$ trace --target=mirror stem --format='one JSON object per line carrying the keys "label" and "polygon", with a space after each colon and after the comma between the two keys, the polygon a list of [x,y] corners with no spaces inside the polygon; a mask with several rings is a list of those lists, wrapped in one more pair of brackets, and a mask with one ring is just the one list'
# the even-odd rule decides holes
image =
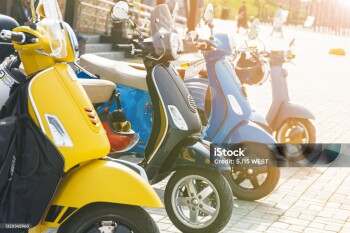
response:
{"label": "mirror stem", "polygon": [[214,40],[214,30],[213,32],[214,25],[212,23],[208,23],[210,24],[208,25],[210,29],[210,38],[208,39],[213,40]]}
{"label": "mirror stem", "polygon": [[134,22],[129,18],[128,21],[132,29],[133,29],[138,33],[140,37],[139,36],[139,41],[141,41],[141,43],[144,39],[143,35],[142,34],[141,30],[139,30]]}

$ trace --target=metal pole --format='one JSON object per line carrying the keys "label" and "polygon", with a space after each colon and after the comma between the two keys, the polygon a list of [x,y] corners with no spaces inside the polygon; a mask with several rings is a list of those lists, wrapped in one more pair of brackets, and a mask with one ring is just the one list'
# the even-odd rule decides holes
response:
{"label": "metal pole", "polygon": [[67,22],[73,29],[77,29],[78,10],[79,1],[77,0],[66,0],[65,15],[65,19],[64,17],[65,22]]}
{"label": "metal pole", "polygon": [[196,29],[198,18],[197,20],[198,14],[197,15],[198,5],[198,0],[191,0],[190,3],[190,11],[189,16],[187,22],[188,31],[193,31]]}

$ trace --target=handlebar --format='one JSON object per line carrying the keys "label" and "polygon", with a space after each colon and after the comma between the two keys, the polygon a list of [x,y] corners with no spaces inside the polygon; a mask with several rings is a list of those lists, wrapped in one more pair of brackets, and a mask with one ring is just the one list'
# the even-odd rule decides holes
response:
{"label": "handlebar", "polygon": [[22,32],[13,32],[9,30],[2,30],[0,34],[0,37],[6,40],[16,41],[17,43],[21,44],[25,42],[26,38],[25,34]]}
{"label": "handlebar", "polygon": [[120,51],[132,52],[134,49],[134,45],[132,44],[117,44],[116,47],[117,50]]}
{"label": "handlebar", "polygon": [[204,42],[199,42],[196,44],[199,49],[201,50],[205,50],[209,47],[208,43]]}
{"label": "handlebar", "polygon": [[195,44],[196,47],[201,50],[215,50],[215,46],[211,41],[205,40],[198,40]]}

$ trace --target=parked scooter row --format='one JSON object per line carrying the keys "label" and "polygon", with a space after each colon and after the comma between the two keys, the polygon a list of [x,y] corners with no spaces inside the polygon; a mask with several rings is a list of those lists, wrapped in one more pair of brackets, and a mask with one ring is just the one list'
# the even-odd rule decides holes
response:
{"label": "parked scooter row", "polygon": [[[253,109],[249,119],[272,133],[275,133],[276,140],[281,143],[307,143],[311,144],[316,142],[315,128],[310,121],[315,119],[314,115],[306,108],[297,104],[291,102],[288,92],[287,79],[288,72],[282,65],[289,62],[293,59],[291,48],[294,42],[294,39],[287,50],[259,51],[256,46],[252,48],[248,46],[249,41],[245,41],[244,45],[247,45],[243,48],[234,50],[234,56],[238,58],[235,64],[231,64],[234,68],[235,73],[241,84],[237,83],[237,79],[231,79],[226,82],[227,86],[238,86],[247,95],[244,85],[262,85],[267,79],[269,75],[271,77],[272,95],[272,103],[266,119]],[[185,81],[186,85],[193,96],[198,106],[201,113],[202,123],[207,124],[211,109],[210,91],[212,87],[210,83],[211,75],[213,75],[208,68],[206,70],[197,68],[197,72],[186,76]],[[249,40],[256,40],[258,36],[259,26],[258,20],[255,20],[248,35]],[[204,60],[200,59],[190,63],[184,63],[185,67],[191,66],[197,67],[203,62],[207,63],[207,60],[204,56]],[[221,39],[217,37],[220,42],[227,47],[229,47],[229,40]],[[195,75],[199,72],[199,76]]]}
{"label": "parked scooter row", "polygon": [[[140,164],[143,168],[125,161],[105,157],[111,148],[100,120],[91,102],[67,62],[74,62],[77,57],[77,43],[73,30],[66,24],[62,22],[57,2],[50,0],[43,0],[39,8],[41,21],[29,27],[17,27],[12,30],[2,30],[1,35],[2,39],[11,40],[23,64],[26,74],[18,74],[13,72],[18,66],[17,57],[13,56],[2,63],[1,69],[2,79],[13,92],[2,109],[1,130],[2,134],[10,123],[21,125],[24,117],[15,118],[14,122],[7,119],[13,115],[28,114],[33,130],[57,153],[50,156],[60,162],[55,169],[60,175],[50,187],[58,189],[46,189],[47,194],[32,200],[32,206],[39,205],[30,224],[34,227],[29,232],[40,232],[44,231],[73,232],[107,231],[116,232],[159,232],[153,220],[140,206],[159,208],[162,204],[157,195],[147,182],[147,174],[152,184],[158,182],[174,172],[167,185],[165,193],[165,204],[169,217],[178,228],[184,232],[218,232],[226,225],[231,215],[233,203],[231,190],[223,174],[230,174],[230,167],[226,165],[217,166],[209,162],[209,143],[199,138],[201,123],[193,101],[170,61],[177,58],[177,54],[181,51],[181,41],[173,28],[172,20],[168,7],[164,5],[156,6],[152,12],[152,39],[138,40],[129,45],[119,45],[120,48],[140,55],[144,60],[147,70],[146,81],[150,94],[154,118],[157,122],[152,129],[152,137],[146,146],[145,160]],[[26,203],[20,198],[5,196],[14,202],[20,200],[22,205],[2,207],[0,216],[1,222],[27,222],[14,212],[13,215],[8,215],[10,209],[23,209]],[[130,21],[126,2],[118,2],[112,10],[112,19],[117,22]],[[119,133],[130,130],[126,120],[122,118],[113,125]],[[31,141],[33,147],[28,147],[28,156],[35,161],[36,142]],[[4,161],[11,161],[10,153],[4,152]],[[23,152],[19,151],[15,161],[21,162]],[[45,160],[48,156],[44,150],[40,150]],[[113,91],[107,91],[106,96],[114,96]],[[104,98],[97,97],[96,103]],[[18,140],[17,136],[8,140]],[[18,108],[19,102],[25,102]],[[19,166],[13,160],[12,165]],[[171,87],[172,93],[166,90]],[[12,141],[11,147],[17,143]],[[28,214],[32,214],[28,208]]]}
{"label": "parked scooter row", "polygon": [[[269,143],[274,144],[275,140],[263,128],[248,119],[251,114],[251,110],[249,104],[238,83],[237,88],[228,88],[227,81],[234,78],[234,74],[229,64],[225,61],[225,57],[232,53],[231,47],[225,47],[223,43],[218,43],[218,39],[214,38],[210,40],[203,40],[202,45],[207,44],[202,49],[213,71],[219,73],[212,79],[212,84],[218,91],[217,98],[213,98],[214,113],[207,127],[202,130],[201,138],[208,140],[216,144],[225,144],[250,143],[261,144],[259,155],[263,158],[275,158],[274,153],[266,146],[261,143]],[[148,140],[152,141],[156,139],[158,134],[153,134],[154,130],[154,125],[159,122],[158,117],[158,110],[152,97],[152,90],[148,87],[147,74],[141,67],[123,62],[111,60],[88,54],[82,56],[79,64],[92,73],[96,74],[102,79],[106,79],[116,83],[118,88],[121,92],[120,96],[122,105],[127,118],[132,124],[133,128],[136,132],[140,132],[140,142],[138,145],[138,155],[147,159],[148,149],[148,143],[146,149],[144,148]],[[230,184],[233,192],[236,197],[247,200],[255,200],[263,197],[273,191],[279,179],[279,169],[267,164],[265,168],[258,170],[247,167],[242,168],[232,167],[229,173],[224,173]],[[177,97],[168,91],[175,89],[170,87],[172,82],[167,82],[167,85],[161,86],[166,90],[167,95],[172,94],[171,99],[179,98],[187,102],[187,105],[193,108],[196,106],[191,95],[187,94],[182,94]],[[205,11],[204,19],[208,22],[213,20],[213,8],[210,4]],[[183,117],[185,122],[191,121],[182,112],[185,110],[180,110],[181,114],[176,113],[178,116],[172,118],[180,123]],[[175,80],[183,85],[177,71],[173,66],[172,70],[179,80]],[[185,129],[191,125],[187,123],[176,126]],[[227,34],[216,35],[227,40]],[[197,132],[201,131],[201,125],[198,123]],[[178,46],[175,41],[171,46],[176,48]],[[123,155],[128,156],[134,153],[127,152]],[[224,92],[220,92],[224,86],[225,88]],[[83,73],[77,76],[84,77]],[[142,124],[138,124],[141,118]],[[165,143],[170,144],[168,139]],[[147,62],[144,67],[148,67]],[[267,147],[262,150],[261,147]],[[267,152],[262,155],[261,152]],[[250,153],[257,153],[253,151]]]}

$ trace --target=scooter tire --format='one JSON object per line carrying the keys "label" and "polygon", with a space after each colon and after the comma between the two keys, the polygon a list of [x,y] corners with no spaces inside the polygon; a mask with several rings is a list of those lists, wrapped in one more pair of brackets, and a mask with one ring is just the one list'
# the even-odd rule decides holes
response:
{"label": "scooter tire", "polygon": [[[233,164],[231,167],[231,172],[224,172],[223,175],[228,181],[232,190],[233,196],[241,200],[249,201],[253,201],[258,200],[268,195],[273,192],[277,185],[279,181],[280,175],[280,169],[274,165],[270,165],[266,166],[267,171],[266,173],[267,175],[264,181],[260,184],[258,188],[253,187],[251,188],[244,187],[241,185],[244,181],[237,181],[240,178],[234,178],[234,173],[236,172],[236,168]],[[259,158],[263,158],[270,159],[274,157],[273,153],[266,145],[260,144],[250,147],[251,153],[256,153],[260,155]],[[253,184],[248,175],[243,173],[248,171],[248,167],[241,167],[238,169],[244,169],[241,174],[246,178],[243,180],[248,180]],[[261,157],[263,151],[267,152]]]}
{"label": "scooter tire", "polygon": [[[281,135],[281,131],[283,131],[283,128],[287,126],[284,125],[288,125],[290,121],[295,123],[300,124],[305,128],[308,134],[309,140],[305,143],[309,144],[313,144],[316,143],[316,130],[314,125],[308,119],[294,118],[290,118],[285,121],[284,121],[276,132],[276,140],[280,143],[285,143],[287,142],[283,141],[283,135]],[[294,143],[296,143],[295,141]]]}
{"label": "scooter tire", "polygon": [[155,222],[152,218],[143,208],[136,206],[116,204],[102,203],[94,203],[86,206],[79,210],[66,220],[58,229],[58,233],[84,233],[88,232],[96,227],[96,225],[105,221],[113,221],[120,224],[123,229],[127,229],[135,233],[158,233],[159,231],[158,227]]}
{"label": "scooter tire", "polygon": [[[231,217],[233,206],[233,202],[232,193],[229,185],[226,179],[217,171],[188,167],[177,171],[174,173],[168,182],[165,190],[164,201],[167,213],[170,219],[179,230],[185,233],[213,233],[220,232],[227,224]],[[178,184],[184,180],[192,177],[196,177],[200,180],[202,179],[211,183],[210,185],[215,188],[214,194],[219,197],[219,208],[214,219],[209,221],[207,224],[197,225],[194,227],[189,226],[190,223],[184,224],[185,220],[178,217],[179,212],[175,213],[174,207],[175,203],[173,196],[174,192],[179,190]],[[217,207],[214,197],[210,203],[210,205]],[[201,185],[200,181],[193,186],[200,187]],[[188,193],[187,188],[183,191],[190,197],[190,194]],[[205,216],[204,213],[199,211],[200,216]],[[203,204],[207,199],[203,197]],[[212,197],[212,194],[207,197]],[[200,192],[196,193],[200,195]]]}

